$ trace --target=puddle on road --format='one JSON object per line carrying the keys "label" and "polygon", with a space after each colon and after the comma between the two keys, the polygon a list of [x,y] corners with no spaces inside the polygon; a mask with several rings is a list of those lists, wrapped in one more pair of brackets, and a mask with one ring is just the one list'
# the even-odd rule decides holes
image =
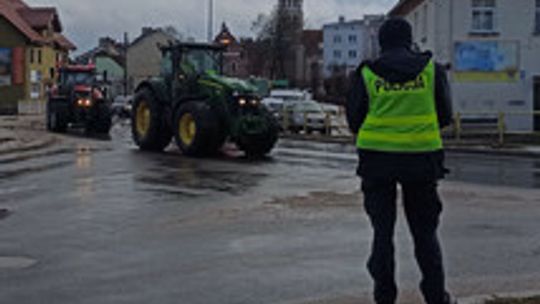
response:
{"label": "puddle on road", "polygon": [[4,257],[0,256],[0,270],[5,269],[25,269],[31,267],[37,263],[37,260],[31,259],[32,258],[18,256],[12,257]]}
{"label": "puddle on road", "polygon": [[329,192],[313,192],[305,196],[299,196],[284,198],[280,198],[264,203],[268,205],[282,205],[291,208],[345,208],[358,207],[362,206],[361,197],[360,193],[354,192],[356,193],[345,194]]}
{"label": "puddle on road", "polygon": [[204,193],[208,190],[235,195],[241,194],[258,185],[262,179],[266,178],[269,174],[251,172],[222,170],[214,171],[205,169],[195,166],[183,166],[185,167],[169,168],[164,167],[154,171],[149,171],[142,175],[136,177],[137,181],[147,185],[153,186],[166,187],[170,189],[177,189],[183,194],[193,195],[197,196]]}

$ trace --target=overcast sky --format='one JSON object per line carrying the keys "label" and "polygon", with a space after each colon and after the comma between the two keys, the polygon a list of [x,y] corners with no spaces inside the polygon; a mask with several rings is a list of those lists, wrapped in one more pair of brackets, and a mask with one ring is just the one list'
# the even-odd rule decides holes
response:
{"label": "overcast sky", "polygon": [[[173,25],[186,35],[194,37],[199,41],[205,38],[206,11],[207,0],[91,0],[25,0],[28,4],[37,6],[42,5],[57,6],[65,29],[65,35],[77,44],[80,53],[96,45],[98,37],[109,36],[120,40],[124,31],[128,32],[132,41],[139,34],[142,26],[160,26]],[[305,15],[308,28],[320,28],[323,23],[336,21],[339,15],[344,15],[347,19],[360,18],[365,14],[384,13],[398,0],[304,0]],[[223,20],[228,23],[234,34],[241,36],[252,36],[251,23],[259,13],[268,13],[278,0],[216,0],[216,31]]]}

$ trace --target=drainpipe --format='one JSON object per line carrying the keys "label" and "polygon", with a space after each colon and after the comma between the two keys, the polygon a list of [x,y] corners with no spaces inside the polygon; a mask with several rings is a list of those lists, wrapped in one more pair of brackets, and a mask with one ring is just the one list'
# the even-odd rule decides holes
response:
{"label": "drainpipe", "polygon": [[448,1],[449,5],[450,5],[449,12],[449,19],[450,17],[449,24],[449,36],[448,40],[449,44],[449,51],[450,49],[449,57],[448,59],[450,64],[453,64],[453,58],[455,50],[454,49],[454,40],[453,42],[454,36],[454,1],[450,0],[452,1]]}

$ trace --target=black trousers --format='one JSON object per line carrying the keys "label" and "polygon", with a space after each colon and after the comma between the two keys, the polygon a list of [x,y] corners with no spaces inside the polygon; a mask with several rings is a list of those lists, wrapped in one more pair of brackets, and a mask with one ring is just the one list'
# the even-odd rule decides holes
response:
{"label": "black trousers", "polygon": [[445,289],[445,279],[441,249],[437,234],[437,229],[439,225],[439,218],[442,211],[442,204],[438,195],[436,181],[401,181],[396,179],[376,178],[363,178],[362,188],[365,199],[365,207],[371,221],[374,232],[372,251],[368,264],[368,269],[375,282],[374,296],[377,304],[391,304],[395,303],[398,291],[395,279],[394,234],[397,214],[396,198],[398,181],[401,185],[403,192],[403,203],[406,217],[414,242],[415,256],[423,277],[420,286],[422,292],[427,304],[445,304],[449,302],[449,296]]}

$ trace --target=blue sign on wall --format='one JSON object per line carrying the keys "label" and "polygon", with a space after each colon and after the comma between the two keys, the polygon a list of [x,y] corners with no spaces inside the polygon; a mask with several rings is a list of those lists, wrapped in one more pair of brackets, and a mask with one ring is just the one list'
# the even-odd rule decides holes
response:
{"label": "blue sign on wall", "polygon": [[515,71],[519,69],[518,58],[518,42],[498,41],[467,41],[465,42],[457,42],[455,49],[455,68],[457,72],[492,72]]}

